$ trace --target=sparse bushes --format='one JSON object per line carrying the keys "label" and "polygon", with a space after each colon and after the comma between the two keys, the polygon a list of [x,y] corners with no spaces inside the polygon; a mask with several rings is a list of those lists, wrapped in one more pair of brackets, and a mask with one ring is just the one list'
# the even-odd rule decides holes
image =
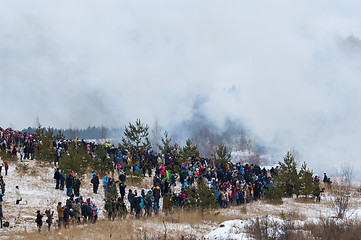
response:
{"label": "sparse bushes", "polygon": [[333,212],[334,213],[334,217],[341,219],[345,218],[348,215],[352,215],[355,206],[351,199],[352,197],[352,187],[349,185],[334,183],[329,207]]}
{"label": "sparse bushes", "polygon": [[251,222],[247,225],[245,227],[250,236],[258,240],[290,240],[307,239],[304,235],[300,235],[298,230],[293,221],[286,220],[282,220],[274,219],[269,216],[265,216],[261,218],[257,217],[256,219],[249,221]]}
{"label": "sparse bushes", "polygon": [[268,216],[251,220],[249,224],[245,226],[249,235],[257,240],[262,240],[285,239],[289,240],[308,239],[316,239],[339,240],[353,240],[360,239],[361,231],[361,225],[359,221],[349,219],[347,220],[339,220],[332,218],[325,218],[316,223],[309,223],[302,226],[295,224],[295,222],[291,220],[280,220],[271,218]]}
{"label": "sparse bushes", "polygon": [[16,166],[16,172],[17,170],[21,178],[22,177],[26,174],[29,173],[29,168],[27,164],[23,163],[17,163]]}
{"label": "sparse bushes", "polygon": [[361,222],[352,219],[344,220],[340,220],[332,218],[320,219],[322,220],[318,223],[305,224],[304,229],[310,232],[315,239],[339,240],[356,240],[360,239],[361,233]]}

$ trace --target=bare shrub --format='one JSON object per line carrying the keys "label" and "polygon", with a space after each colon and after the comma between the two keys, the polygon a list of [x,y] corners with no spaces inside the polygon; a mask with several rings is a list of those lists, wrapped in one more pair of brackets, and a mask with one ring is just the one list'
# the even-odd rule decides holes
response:
{"label": "bare shrub", "polygon": [[361,233],[361,226],[360,222],[353,219],[344,220],[340,220],[331,218],[320,219],[322,220],[318,223],[312,223],[304,225],[304,229],[310,232],[315,239],[341,240],[353,240],[360,239]]}
{"label": "bare shrub", "polygon": [[346,163],[344,165],[343,163],[341,170],[342,182],[347,186],[351,186],[351,183],[354,175],[353,171],[353,167],[350,164]]}
{"label": "bare shrub", "polygon": [[265,216],[261,218],[257,217],[256,219],[250,221],[250,224],[246,225],[245,228],[249,235],[257,240],[290,240],[307,239],[311,237],[304,234],[299,234],[301,233],[295,226],[293,221],[284,220],[282,221],[278,221],[272,220],[269,216]]}
{"label": "bare shrub", "polygon": [[350,203],[350,197],[349,195],[345,193],[346,194],[341,194],[337,196],[335,196],[330,206],[334,213],[337,218],[341,218],[342,219],[346,216],[347,212],[349,212],[351,204]]}
{"label": "bare shrub", "polygon": [[282,210],[279,215],[281,219],[288,221],[301,220],[305,220],[306,218],[306,216],[300,213],[299,209],[295,208],[291,208],[293,209],[288,209],[285,211]]}
{"label": "bare shrub", "polygon": [[347,215],[352,215],[354,208],[355,207],[351,197],[353,192],[351,185],[347,184],[346,185],[341,182],[340,184],[336,183],[335,183],[333,187],[331,199],[329,207],[333,212],[334,213],[336,218],[344,219]]}

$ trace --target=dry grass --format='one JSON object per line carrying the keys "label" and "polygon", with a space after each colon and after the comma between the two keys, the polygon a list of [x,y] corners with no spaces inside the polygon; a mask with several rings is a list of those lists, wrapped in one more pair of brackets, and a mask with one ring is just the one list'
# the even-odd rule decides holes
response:
{"label": "dry grass", "polygon": [[204,234],[210,231],[210,225],[217,225],[224,221],[237,219],[237,216],[228,216],[227,214],[216,211],[203,212],[195,211],[186,211],[178,210],[168,214],[169,215],[137,219],[132,216],[128,216],[125,220],[117,220],[113,221],[103,220],[98,220],[96,224],[92,224],[78,225],[74,224],[67,228],[55,229],[56,223],[52,225],[52,230],[48,233],[45,221],[42,229],[42,233],[35,232],[9,233],[8,237],[12,239],[16,238],[35,239],[39,240],[44,239],[117,239],[166,239],[195,239],[199,239],[200,234]]}
{"label": "dry grass", "polygon": [[340,240],[356,240],[360,239],[361,233],[361,223],[358,221],[349,219],[344,221],[337,221],[331,218],[327,218],[325,219],[321,219],[320,223],[316,224],[314,223],[305,225],[304,229],[311,232],[313,236],[317,239]]}
{"label": "dry grass", "polygon": [[279,214],[280,218],[284,220],[291,221],[299,220],[304,221],[307,219],[307,216],[303,214],[301,214],[298,208],[291,208],[293,209],[288,209],[285,211],[282,210]]}
{"label": "dry grass", "polygon": [[298,203],[315,203],[316,199],[315,201],[315,198],[301,197],[297,198],[295,198],[294,201]]}
{"label": "dry grass", "polygon": [[266,217],[258,218],[252,221],[246,228],[248,234],[257,240],[287,240],[316,239],[339,240],[356,240],[360,239],[361,231],[361,222],[354,220],[337,221],[331,218],[323,219],[318,223],[310,223],[303,226],[302,227],[295,225],[293,221],[285,220],[283,222],[275,221]]}

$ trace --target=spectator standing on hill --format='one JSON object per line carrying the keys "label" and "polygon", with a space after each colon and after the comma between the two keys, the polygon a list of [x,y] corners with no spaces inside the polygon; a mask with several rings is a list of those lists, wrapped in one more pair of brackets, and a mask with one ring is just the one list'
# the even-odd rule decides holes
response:
{"label": "spectator standing on hill", "polygon": [[4,163],[5,173],[5,175],[7,175],[9,167],[8,163],[7,162],[6,160]]}
{"label": "spectator standing on hill", "polygon": [[56,171],[54,174],[54,178],[56,181],[56,185],[55,189],[59,189],[60,179],[60,172],[58,167]]}
{"label": "spectator standing on hill", "polygon": [[323,182],[326,184],[328,182],[328,178],[325,172],[324,175]]}
{"label": "spectator standing on hill", "polygon": [[0,176],[2,172],[2,168],[4,164],[0,156]]}
{"label": "spectator standing on hill", "polygon": [[98,175],[94,172],[93,171],[93,175],[91,181],[91,182],[93,185],[93,193],[97,194],[97,192],[99,185],[99,179]]}
{"label": "spectator standing on hill", "polygon": [[130,213],[133,213],[134,207],[135,209],[134,199],[136,195],[137,194],[133,194],[131,189],[129,189],[128,198],[128,200],[130,204]]}
{"label": "spectator standing on hill", "polygon": [[64,205],[62,208],[62,203],[60,202],[58,202],[57,210],[58,214],[58,228],[62,227],[61,226],[62,221],[63,222],[65,207]]}
{"label": "spectator standing on hill", "polygon": [[20,161],[22,162],[24,155],[24,146],[20,146],[19,150],[20,154]]}
{"label": "spectator standing on hill", "polygon": [[3,228],[2,220],[3,218],[2,203],[1,201],[0,204],[0,228]]}
{"label": "spectator standing on hill", "polygon": [[60,190],[64,190],[65,179],[65,175],[62,169],[60,172]]}
{"label": "spectator standing on hill", "polygon": [[2,176],[0,174],[0,182],[1,194],[4,195],[5,191],[5,183]]}
{"label": "spectator standing on hill", "polygon": [[104,176],[103,183],[104,193],[105,198],[107,194],[107,189],[108,181],[107,176]]}
{"label": "spectator standing on hill", "polygon": [[32,144],[30,144],[29,149],[30,159],[33,160],[34,160],[34,145]]}
{"label": "spectator standing on hill", "polygon": [[46,210],[45,213],[47,218],[46,222],[48,225],[48,230],[49,232],[52,224],[52,222],[54,211],[51,212],[50,209]]}
{"label": "spectator standing on hill", "polygon": [[22,201],[22,197],[18,186],[17,185],[15,190],[16,196],[16,204],[17,204],[21,203],[19,202]]}
{"label": "spectator standing on hill", "polygon": [[74,177],[73,182],[74,195],[77,197],[80,195],[80,188],[81,182],[79,178],[78,177]]}
{"label": "spectator standing on hill", "polygon": [[42,219],[44,215],[45,214],[41,214],[39,209],[37,212],[36,220],[35,221],[37,224],[38,230],[40,234],[41,230],[42,224],[43,223]]}
{"label": "spectator standing on hill", "polygon": [[73,181],[73,173],[71,173],[67,175],[66,181],[65,185],[66,183],[66,192],[67,196],[71,196]]}

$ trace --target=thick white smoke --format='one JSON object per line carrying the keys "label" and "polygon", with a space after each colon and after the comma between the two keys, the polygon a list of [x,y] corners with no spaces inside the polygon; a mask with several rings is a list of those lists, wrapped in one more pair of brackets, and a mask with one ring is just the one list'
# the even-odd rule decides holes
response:
{"label": "thick white smoke", "polygon": [[37,115],[44,125],[65,128],[71,126],[82,128],[90,125],[119,127],[138,118],[151,125],[157,119],[165,129],[192,117],[192,107],[196,98],[205,99],[199,110],[221,129],[227,119],[238,121],[245,125],[260,141],[282,153],[294,148],[300,152],[301,160],[307,162],[320,173],[327,171],[333,173],[344,162],[359,163],[361,154],[358,144],[361,133],[360,123],[361,87],[361,20],[359,16],[361,5],[359,1],[333,1],[321,2],[307,1],[251,2],[227,1],[182,1],[177,3],[169,1],[84,1],[59,2],[39,1],[2,1],[0,12],[0,41],[1,127],[11,125],[18,129],[32,126]]}

